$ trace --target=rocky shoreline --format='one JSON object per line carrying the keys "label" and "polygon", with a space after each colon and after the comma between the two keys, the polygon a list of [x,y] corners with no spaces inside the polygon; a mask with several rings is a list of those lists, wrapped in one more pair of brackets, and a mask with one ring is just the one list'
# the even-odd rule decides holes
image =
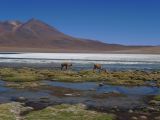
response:
{"label": "rocky shoreline", "polygon": [[[148,97],[147,101],[146,101],[148,105],[147,107],[139,108],[141,107],[133,109],[128,109],[124,110],[114,105],[112,109],[106,108],[104,109],[103,107],[99,108],[95,108],[91,106],[87,106],[83,104],[59,104],[51,105],[41,108],[38,109],[30,104],[24,101],[26,101],[25,97],[21,97],[17,98],[16,102],[6,103],[4,104],[0,104],[0,114],[1,118],[0,119],[7,120],[36,120],[34,119],[43,120],[48,120],[52,119],[61,120],[73,120],[77,119],[88,120],[159,120],[160,118],[160,96],[158,95],[156,96],[152,96]],[[47,97],[46,99],[42,102],[47,102]]]}

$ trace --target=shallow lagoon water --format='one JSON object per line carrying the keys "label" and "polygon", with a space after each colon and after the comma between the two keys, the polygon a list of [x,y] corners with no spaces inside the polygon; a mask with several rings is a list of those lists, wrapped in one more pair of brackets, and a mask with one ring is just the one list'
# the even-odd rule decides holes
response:
{"label": "shallow lagoon water", "polygon": [[88,82],[76,83],[60,82],[49,81],[45,81],[43,82],[50,86],[61,87],[74,89],[79,90],[94,90],[98,93],[116,92],[123,94],[130,95],[155,95],[160,94],[160,88],[156,87],[139,86],[134,86],[130,87],[124,86],[106,85],[99,87],[97,82]]}
{"label": "shallow lagoon water", "polygon": [[[145,96],[151,95],[155,95],[160,94],[160,88],[154,87],[148,87],[144,86],[132,87],[119,86],[105,85],[101,87],[98,86],[98,83],[94,82],[76,83],[54,82],[56,81],[40,81],[44,84],[43,85],[36,88],[16,88],[12,87],[12,88],[6,86],[7,83],[1,81],[0,88],[0,103],[15,101],[20,97],[24,97],[27,99],[26,104],[26,105],[34,107],[38,109],[42,107],[43,109],[43,107],[56,104],[67,103],[71,104],[82,103],[86,104],[86,105],[98,108],[101,107],[111,108],[115,106],[121,107],[123,109],[129,109],[131,108],[144,106],[146,105],[144,101],[143,100]],[[99,95],[104,95],[108,93],[116,93],[126,95],[124,96],[116,96],[100,97],[99,99]],[[65,91],[62,94],[61,91]],[[74,95],[76,90],[76,95]]]}

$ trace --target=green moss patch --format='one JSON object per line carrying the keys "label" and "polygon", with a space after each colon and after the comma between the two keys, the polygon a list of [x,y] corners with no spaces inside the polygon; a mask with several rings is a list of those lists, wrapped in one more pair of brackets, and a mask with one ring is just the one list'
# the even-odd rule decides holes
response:
{"label": "green moss patch", "polygon": [[[53,106],[48,107],[41,110],[35,111],[34,112],[31,108],[22,106],[20,103],[16,102],[12,102],[12,103],[1,104],[0,107],[0,120],[37,120],[111,120],[115,119],[115,116],[112,114],[102,113],[94,111],[86,110],[86,109],[85,105],[81,104],[74,105],[64,104]],[[27,113],[24,111],[28,111],[27,114],[22,114],[23,112]]]}
{"label": "green moss patch", "polygon": [[105,113],[102,113],[94,111],[86,110],[84,105],[80,104],[76,105],[71,105],[64,104],[55,106],[51,107],[48,107],[42,110],[36,111],[30,113],[25,116],[25,120],[112,120],[116,117],[114,115]]}
{"label": "green moss patch", "polygon": [[13,108],[12,104],[8,104],[10,103],[6,104],[1,104],[0,107],[0,120],[16,120],[14,113],[12,112],[12,108]]}
{"label": "green moss patch", "polygon": [[155,82],[156,84],[156,86],[160,86],[160,71],[153,71],[149,72],[141,71],[125,71],[109,72],[105,73],[105,72],[98,73],[100,72],[94,72],[91,70],[83,70],[78,72],[74,71],[63,71],[59,70],[41,69],[23,68],[16,69],[10,68],[1,68],[0,71],[0,76],[2,80],[14,82],[26,82],[42,80],[51,80],[67,82],[86,82],[93,81],[91,82],[100,81],[98,82],[102,81],[108,84],[119,85],[152,85],[147,83],[151,82]]}
{"label": "green moss patch", "polygon": [[156,95],[154,98],[154,100],[159,101],[160,101],[160,95]]}

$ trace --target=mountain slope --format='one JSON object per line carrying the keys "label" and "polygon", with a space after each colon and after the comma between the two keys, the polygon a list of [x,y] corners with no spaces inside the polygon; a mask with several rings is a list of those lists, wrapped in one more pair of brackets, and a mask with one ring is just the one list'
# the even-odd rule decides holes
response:
{"label": "mountain slope", "polygon": [[24,23],[22,23],[18,21],[10,21],[0,22],[0,51],[9,51],[30,52],[101,52],[114,51],[129,50],[143,48],[149,48],[146,46],[141,47],[137,46],[126,46],[114,44],[108,44],[97,41],[83,39],[75,38],[71,36],[65,34],[59,31],[55,28],[39,20],[33,19],[30,20]]}

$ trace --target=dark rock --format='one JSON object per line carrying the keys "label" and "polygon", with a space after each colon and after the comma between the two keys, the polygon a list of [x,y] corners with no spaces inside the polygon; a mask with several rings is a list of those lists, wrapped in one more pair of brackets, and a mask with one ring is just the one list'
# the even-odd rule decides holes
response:
{"label": "dark rock", "polygon": [[148,106],[147,109],[147,111],[151,112],[155,112],[159,111],[159,109],[155,107]]}
{"label": "dark rock", "polygon": [[160,105],[160,101],[152,100],[149,102],[149,104],[159,106]]}
{"label": "dark rock", "polygon": [[30,112],[34,110],[34,108],[32,107],[23,107],[25,108],[21,109],[20,115],[24,115],[29,113]]}
{"label": "dark rock", "polygon": [[130,120],[138,120],[138,118],[134,116],[130,118],[132,119]]}
{"label": "dark rock", "polygon": [[11,100],[18,102],[24,102],[28,100],[27,98],[21,96],[21,97],[12,98]]}
{"label": "dark rock", "polygon": [[127,112],[131,113],[135,112],[131,109]]}
{"label": "dark rock", "polygon": [[103,81],[102,83],[99,83],[99,87],[105,86],[104,85]]}
{"label": "dark rock", "polygon": [[153,119],[157,120],[160,120],[160,116],[158,116]]}
{"label": "dark rock", "polygon": [[139,119],[143,120],[147,120],[148,119],[147,116],[143,116],[145,115],[139,117],[141,118]]}
{"label": "dark rock", "polygon": [[63,94],[66,96],[73,96],[73,94]]}

